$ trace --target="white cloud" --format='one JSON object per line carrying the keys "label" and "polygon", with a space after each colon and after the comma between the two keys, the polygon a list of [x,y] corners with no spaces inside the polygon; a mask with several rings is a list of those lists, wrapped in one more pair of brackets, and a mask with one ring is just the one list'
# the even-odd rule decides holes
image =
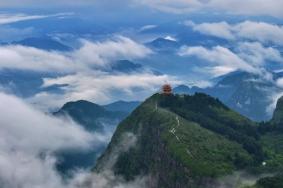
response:
{"label": "white cloud", "polygon": [[238,37],[249,39],[257,40],[261,42],[266,43],[271,42],[275,44],[283,45],[283,27],[273,24],[271,24],[263,22],[257,22],[245,21],[234,26],[234,31]]}
{"label": "white cloud", "polygon": [[146,25],[142,27],[138,30],[141,32],[153,29],[157,27],[157,25]]}
{"label": "white cloud", "polygon": [[31,8],[39,7],[43,8],[50,7],[54,8],[55,7],[60,7],[68,5],[69,6],[87,6],[95,4],[98,1],[94,0],[79,0],[81,1],[73,0],[59,0],[61,1],[55,0],[14,0],[10,0],[8,1],[0,1],[0,7],[5,8],[9,8],[28,7],[33,7]]}
{"label": "white cloud", "polygon": [[169,35],[164,38],[164,39],[176,42],[178,40],[174,37]]}
{"label": "white cloud", "polygon": [[35,32],[34,28],[30,27],[26,28],[22,28],[20,29],[7,26],[1,26],[0,29],[0,41],[8,42],[21,40],[25,38],[31,37],[33,36]]}
{"label": "white cloud", "polygon": [[202,3],[197,0],[193,0],[189,1],[185,0],[173,0],[175,1],[169,0],[157,0],[153,1],[149,0],[134,0],[135,3],[144,5],[149,6],[156,9],[167,12],[174,13],[185,13],[194,11],[202,6]]}
{"label": "white cloud", "polygon": [[214,36],[221,38],[232,40],[236,39],[235,38],[235,37],[230,29],[231,26],[228,23],[224,22],[214,23],[210,23],[194,24],[194,23],[190,21],[186,21],[185,24],[186,25],[192,27],[193,27],[194,30],[199,32],[203,34]]}
{"label": "white cloud", "polygon": [[38,93],[29,100],[32,104],[43,105],[39,107],[57,107],[69,101],[84,99],[102,103],[109,102],[114,100],[113,96],[120,97],[128,97],[137,100],[145,97],[156,91],[157,87],[171,79],[167,76],[158,76],[150,72],[126,74],[109,73],[98,70],[105,70],[111,62],[121,59],[133,60],[145,57],[153,52],[143,45],[139,44],[128,38],[120,36],[118,36],[110,40],[99,42],[93,42],[82,40],[82,47],[72,52],[66,52],[46,51],[30,47],[26,47],[17,45],[3,46],[0,47],[0,70],[5,68],[12,69],[27,70],[57,73],[64,73],[64,76],[51,79],[45,78],[43,88],[61,83],[67,84],[62,88],[65,93],[55,94],[44,92]]}
{"label": "white cloud", "polygon": [[49,116],[34,109],[18,98],[2,93],[0,93],[0,125],[0,177],[1,187],[6,188],[16,188],[14,187],[31,188],[41,187],[56,188],[63,187],[63,182],[55,169],[56,158],[54,157],[53,152],[60,150],[71,149],[88,149],[93,141],[99,143],[102,141],[100,137],[96,137],[85,131],[79,126],[72,122],[68,122]]}
{"label": "white cloud", "polygon": [[137,43],[130,39],[122,36],[118,36],[112,40],[109,40],[101,42],[95,42],[95,43],[83,40],[83,47],[71,54],[72,58],[76,60],[75,61],[89,65],[105,66],[108,62],[108,61],[120,59],[127,59],[131,60],[145,57],[151,53],[153,52],[148,48],[142,45]]}
{"label": "white cloud", "polygon": [[[213,49],[208,49],[201,46],[196,46],[198,47],[184,47],[180,50],[179,55],[184,56],[195,56],[199,58],[207,61],[213,63],[212,66],[217,66],[213,69],[217,70],[218,75],[220,70],[222,73],[226,73],[237,70],[242,70],[250,72],[257,73],[258,71],[257,69],[250,65],[242,59],[237,55],[228,49],[224,47],[218,46],[211,48]],[[227,71],[229,72],[224,72]]]}
{"label": "white cloud", "polygon": [[[7,69],[30,70],[34,71],[58,73],[64,73],[65,76],[57,78],[44,80],[45,83],[43,87],[55,85],[57,83],[64,83],[68,85],[62,88],[65,94],[53,94],[46,92],[39,93],[30,99],[30,102],[34,104],[41,104],[45,107],[57,107],[68,101],[83,99],[88,99],[99,103],[108,102],[113,95],[113,91],[121,96],[128,96],[136,99],[140,99],[151,93],[158,84],[162,84],[169,78],[165,76],[157,76],[150,72],[139,74],[133,74],[129,75],[123,74],[114,74],[98,71],[107,69],[111,62],[122,59],[134,60],[148,56],[152,51],[144,46],[126,37],[118,36],[110,40],[99,42],[93,42],[82,40],[82,47],[74,51],[66,52],[46,51],[34,48],[17,45],[0,46],[0,69]],[[135,90],[141,90],[145,88],[145,91],[137,91],[141,93],[137,97],[134,93]]]}
{"label": "white cloud", "polygon": [[283,78],[279,78],[276,82],[277,85],[281,88],[283,88]]}
{"label": "white cloud", "polygon": [[143,188],[148,187],[150,180],[150,178],[146,176],[144,177],[137,177],[132,181],[126,181],[121,177],[113,175],[115,174],[110,170],[97,174],[98,173],[83,172],[83,171],[76,174],[76,177],[69,182],[69,186],[68,188],[116,188]]}
{"label": "white cloud", "polygon": [[279,51],[271,47],[265,47],[259,43],[255,42],[254,43],[246,42],[238,43],[236,47],[234,52],[227,48],[221,46],[217,46],[210,49],[201,46],[191,47],[185,46],[180,49],[179,55],[184,56],[194,56],[211,63],[207,67],[197,68],[196,70],[203,73],[205,72],[208,74],[215,76],[223,75],[236,70],[240,70],[262,75],[264,78],[269,80],[272,79],[270,74],[265,70],[265,66],[268,62],[272,61],[274,62],[283,63],[283,59]]}
{"label": "white cloud", "polygon": [[261,43],[255,42],[242,42],[244,43],[239,43],[237,48],[236,49],[238,55],[247,62],[255,66],[263,66],[268,61],[272,61],[280,63],[283,63],[283,59],[279,50],[276,49],[271,47],[264,47]]}
{"label": "white cloud", "polygon": [[269,23],[261,22],[245,21],[240,23],[234,24],[229,24],[226,22],[206,23],[196,24],[190,21],[186,21],[185,24],[191,27],[196,31],[200,32],[200,33],[225,39],[232,40],[246,39],[258,41],[264,43],[271,43],[281,45],[283,45],[283,26],[281,26]]}
{"label": "white cloud", "polygon": [[268,15],[276,17],[283,17],[283,14],[281,10],[280,10],[283,5],[283,1],[279,0],[268,0],[270,1],[262,0],[246,0],[246,1],[241,3],[240,4],[238,0],[211,0],[207,1],[203,1],[203,5],[209,8],[215,9],[221,11],[225,11],[229,13],[235,14],[254,15]]}
{"label": "white cloud", "polygon": [[56,78],[48,78],[44,79],[44,83],[43,87],[53,86],[58,84],[68,85],[62,88],[65,92],[65,94],[61,94],[39,93],[30,99],[30,102],[36,104],[41,104],[39,106],[52,107],[64,104],[65,102],[83,99],[93,101],[99,103],[106,103],[121,99],[122,98],[126,98],[129,100],[140,100],[145,98],[157,91],[158,91],[161,85],[167,82],[174,84],[179,84],[180,82],[176,78],[165,75],[155,75],[150,72],[135,73],[129,74],[114,74],[97,71],[94,71],[86,73],[85,72]]}
{"label": "white cloud", "polygon": [[283,1],[279,0],[268,0],[270,1],[262,0],[247,0],[241,3],[237,0],[189,0],[191,1],[185,0],[154,0],[156,1],[148,0],[135,0],[136,3],[141,4],[163,11],[173,13],[181,14],[198,11],[217,12],[221,12],[234,14],[251,15],[266,15],[283,18],[283,13],[280,7],[283,7]]}
{"label": "white cloud", "polygon": [[[41,151],[48,150],[52,151],[64,148],[83,147],[87,145],[91,138],[91,135],[82,130],[79,126],[71,122],[65,122],[59,119],[54,118],[44,114],[34,109],[19,99],[2,93],[0,93],[0,97],[1,105],[0,109],[1,113],[0,115],[1,127],[0,126],[2,137],[1,135],[1,139],[0,146],[7,144],[13,148],[17,148],[30,151],[37,153]],[[12,108],[7,108],[9,106]]]}
{"label": "white cloud", "polygon": [[59,17],[72,15],[72,13],[57,13],[59,14],[42,15],[36,15],[18,14],[0,14],[0,25],[4,24],[8,24],[17,22],[31,20],[42,19],[50,17]]}
{"label": "white cloud", "polygon": [[7,1],[0,1],[0,7],[4,8],[11,7],[9,8],[22,7],[44,7],[42,8],[51,7],[62,7],[71,6],[76,7],[81,6],[85,7],[94,6],[115,7],[120,6],[125,7],[129,6],[134,5],[134,7],[142,5],[155,9],[166,12],[180,14],[184,14],[194,12],[216,12],[245,15],[266,15],[283,18],[283,14],[281,8],[283,4],[282,0],[247,0],[241,3],[237,0],[121,0],[114,2],[109,0],[101,2],[96,0],[79,0],[81,1],[73,0],[40,0],[42,1],[34,0],[11,0]]}
{"label": "white cloud", "polygon": [[90,68],[107,66],[107,65],[111,60],[124,59],[130,59],[142,58],[146,56],[151,53],[151,50],[140,44],[139,44],[128,38],[119,36],[112,40],[108,40],[103,42],[91,42],[84,40],[82,42],[82,47],[77,50],[71,52],[65,53],[52,51],[52,52],[42,50],[30,47],[26,47],[17,45],[0,46],[0,69],[7,68],[11,69],[28,70],[47,72],[61,72],[65,73],[81,71],[85,71]]}
{"label": "white cloud", "polygon": [[147,176],[142,177],[138,176],[132,181],[125,181],[124,178],[114,174],[112,170],[120,154],[129,150],[130,148],[135,147],[137,140],[137,136],[129,132],[125,132],[119,139],[119,141],[112,150],[108,153],[108,157],[99,163],[99,173],[81,172],[76,174],[75,178],[68,183],[74,187],[87,188],[142,188],[147,187],[149,182],[149,177]]}
{"label": "white cloud", "polygon": [[[223,65],[217,65],[219,66],[215,65],[217,66],[198,67],[195,67],[193,70],[193,71],[201,73],[205,75],[208,75],[210,77],[216,77],[238,70],[236,69],[235,68]],[[208,87],[214,85],[211,83],[206,86],[205,84],[204,87]],[[195,83],[194,85],[196,85]]]}
{"label": "white cloud", "polygon": [[17,45],[10,45],[8,46],[0,46],[0,69],[7,68],[11,69],[28,70],[47,72],[71,72],[82,65],[77,65],[69,58],[57,52],[50,52],[30,47],[26,47]]}
{"label": "white cloud", "polygon": [[[145,187],[146,178],[138,177],[132,182],[127,182],[120,177],[114,175],[110,168],[99,174],[92,172],[79,170],[73,172],[74,177],[70,179],[63,179],[58,173],[55,168],[57,160],[53,152],[60,150],[73,149],[82,150],[90,147],[96,147],[93,143],[98,144],[105,141],[104,136],[91,134],[87,132],[73,122],[67,122],[45,114],[36,110],[18,98],[2,93],[0,93],[0,149],[0,176],[1,188],[15,188],[19,187],[24,188],[75,188],[79,187],[84,188],[103,188],[107,187],[124,188],[140,188]],[[121,152],[127,151],[130,147],[134,146],[136,139],[135,135],[128,133],[121,139],[121,143],[116,149],[114,154],[117,155]]]}

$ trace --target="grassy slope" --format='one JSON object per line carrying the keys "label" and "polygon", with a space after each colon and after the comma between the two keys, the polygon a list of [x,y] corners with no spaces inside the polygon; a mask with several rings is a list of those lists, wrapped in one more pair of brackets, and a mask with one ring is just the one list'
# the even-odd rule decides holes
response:
{"label": "grassy slope", "polygon": [[160,96],[160,105],[167,109],[176,113],[180,115],[184,118],[190,121],[196,122],[202,127],[224,136],[228,139],[236,142],[242,145],[245,150],[252,154],[255,159],[255,163],[261,162],[263,158],[263,153],[260,144],[258,140],[259,136],[255,123],[235,112],[230,110],[219,101],[204,94],[197,94],[193,96],[169,96],[171,97],[164,96]]}
{"label": "grassy slope", "polygon": [[[169,152],[184,164],[188,168],[192,171],[199,176],[218,176],[230,173],[237,168],[237,163],[244,162],[246,161],[247,163],[253,159],[241,146],[241,145],[209,130],[202,128],[199,124],[185,119],[171,112],[167,112],[161,109],[159,114],[165,114],[163,115],[171,118],[166,124],[167,131],[163,131],[162,138],[168,147]],[[176,130],[175,135],[170,132],[173,128]],[[180,124],[179,127],[177,122],[176,117],[179,119]]]}

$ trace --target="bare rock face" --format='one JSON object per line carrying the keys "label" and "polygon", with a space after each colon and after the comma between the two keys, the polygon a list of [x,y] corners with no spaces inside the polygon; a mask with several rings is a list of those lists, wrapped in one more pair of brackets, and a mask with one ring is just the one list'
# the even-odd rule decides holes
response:
{"label": "bare rock face", "polygon": [[276,107],[276,108],[273,115],[271,122],[273,124],[282,124],[283,122],[283,97],[281,97],[278,101]]}

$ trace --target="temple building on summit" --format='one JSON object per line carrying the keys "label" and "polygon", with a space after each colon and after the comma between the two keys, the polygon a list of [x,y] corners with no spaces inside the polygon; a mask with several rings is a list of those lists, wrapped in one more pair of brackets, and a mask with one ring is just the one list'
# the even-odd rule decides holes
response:
{"label": "temple building on summit", "polygon": [[171,85],[167,84],[166,84],[162,86],[162,94],[167,95],[171,95],[172,93],[172,89]]}

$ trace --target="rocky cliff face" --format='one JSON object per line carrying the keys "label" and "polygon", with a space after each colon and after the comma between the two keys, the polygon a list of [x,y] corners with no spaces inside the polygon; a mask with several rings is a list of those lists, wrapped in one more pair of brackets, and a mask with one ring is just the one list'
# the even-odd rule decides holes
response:
{"label": "rocky cliff face", "polygon": [[274,112],[273,117],[271,121],[272,124],[276,124],[278,125],[283,123],[283,97],[281,97],[278,101],[276,107],[276,108]]}

